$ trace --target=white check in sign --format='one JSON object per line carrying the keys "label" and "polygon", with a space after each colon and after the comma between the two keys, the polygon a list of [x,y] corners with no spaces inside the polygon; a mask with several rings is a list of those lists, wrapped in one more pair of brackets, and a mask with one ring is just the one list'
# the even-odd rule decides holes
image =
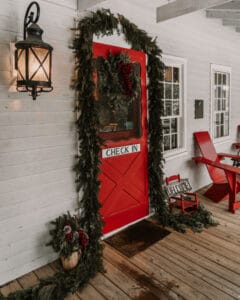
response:
{"label": "white check in sign", "polygon": [[132,153],[139,152],[140,152],[140,144],[133,144],[131,145],[127,145],[118,147],[103,149],[102,152],[102,158],[108,158],[116,156],[119,156]]}

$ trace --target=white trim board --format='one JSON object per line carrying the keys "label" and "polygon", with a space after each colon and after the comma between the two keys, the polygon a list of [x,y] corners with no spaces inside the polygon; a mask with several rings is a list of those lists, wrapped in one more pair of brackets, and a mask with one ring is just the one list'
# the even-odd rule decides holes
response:
{"label": "white trim board", "polygon": [[[211,135],[213,139],[214,144],[226,142],[230,140],[231,124],[230,120],[231,118],[231,92],[232,72],[232,67],[212,63],[210,65],[210,101],[209,105],[210,111],[210,129]],[[214,100],[213,102],[214,97],[214,93],[213,89],[214,85],[214,72],[222,72],[229,73],[230,75],[229,90],[230,88],[229,95],[229,135],[224,137],[214,138],[214,127],[213,123],[214,117],[213,115],[214,111]]]}
{"label": "white trim board", "polygon": [[181,110],[182,110],[184,133],[182,137],[183,139],[182,147],[177,149],[171,150],[164,152],[164,159],[168,160],[184,155],[186,155],[187,151],[187,144],[186,146],[187,138],[187,59],[185,58],[170,55],[166,54],[162,54],[162,60],[165,65],[169,65],[173,66],[180,67],[182,71],[182,75],[181,73],[183,83],[182,88],[182,98],[183,104]]}
{"label": "white trim board", "polygon": [[81,11],[84,10],[88,9],[93,6],[99,3],[106,1],[107,0],[77,0],[77,10]]}

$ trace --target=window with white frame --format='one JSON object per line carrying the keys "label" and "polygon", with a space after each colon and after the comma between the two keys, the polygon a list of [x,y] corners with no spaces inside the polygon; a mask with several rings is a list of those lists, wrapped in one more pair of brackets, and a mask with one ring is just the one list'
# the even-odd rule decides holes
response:
{"label": "window with white frame", "polygon": [[212,119],[212,123],[214,138],[218,138],[225,137],[229,136],[229,128],[230,106],[230,77],[231,69],[227,67],[221,66],[213,65],[211,66],[212,80]]}
{"label": "window with white frame", "polygon": [[180,62],[176,60],[172,59],[164,59],[165,66],[164,75],[164,79],[163,83],[164,91],[163,101],[164,109],[164,113],[162,117],[163,131],[163,143],[164,151],[167,152],[183,148],[184,144],[184,134],[185,130],[183,114],[184,114],[184,84],[183,80],[184,70],[184,65],[186,62],[182,60]]}

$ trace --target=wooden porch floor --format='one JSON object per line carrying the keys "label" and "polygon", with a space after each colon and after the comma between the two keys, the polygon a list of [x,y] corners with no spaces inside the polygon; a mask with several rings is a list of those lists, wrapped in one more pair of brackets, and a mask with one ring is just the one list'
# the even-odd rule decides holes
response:
{"label": "wooden porch floor", "polygon": [[[66,300],[77,300],[82,299],[86,300],[119,299],[139,299],[143,300],[164,299],[219,299],[223,300],[232,299],[240,299],[240,209],[233,215],[227,211],[228,201],[216,204],[200,196],[200,200],[206,207],[212,211],[215,218],[220,222],[219,226],[208,229],[199,234],[188,231],[185,235],[174,231],[169,235],[143,252],[131,258],[127,258],[109,246],[105,244],[104,255],[104,265],[107,272],[103,274],[99,274],[94,278],[90,282],[83,290],[67,297]],[[1,288],[1,292],[6,295],[10,292],[37,284],[40,278],[43,278],[53,274],[57,269],[56,263],[52,263],[23,276]]]}

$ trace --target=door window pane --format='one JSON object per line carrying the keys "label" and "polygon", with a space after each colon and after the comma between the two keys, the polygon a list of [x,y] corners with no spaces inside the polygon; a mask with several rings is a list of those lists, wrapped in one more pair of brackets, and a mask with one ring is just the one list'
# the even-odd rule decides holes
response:
{"label": "door window pane", "polygon": [[[112,105],[111,101],[115,94],[111,94],[111,100],[106,96],[109,94],[104,94],[104,90],[99,91],[99,88],[97,91],[97,95],[96,104],[98,108],[99,116],[99,129],[100,137],[104,140],[117,140],[125,138],[136,137],[140,136],[141,132],[140,119],[141,121],[141,107],[140,76],[141,72],[140,68],[140,64],[136,63],[131,63],[132,68],[134,73],[139,79],[139,92],[136,96],[131,98],[127,96],[125,90],[122,91],[122,97],[120,92],[117,93],[116,98],[116,104]],[[98,80],[101,80],[102,76],[98,76]],[[111,84],[111,81],[108,83]]]}

